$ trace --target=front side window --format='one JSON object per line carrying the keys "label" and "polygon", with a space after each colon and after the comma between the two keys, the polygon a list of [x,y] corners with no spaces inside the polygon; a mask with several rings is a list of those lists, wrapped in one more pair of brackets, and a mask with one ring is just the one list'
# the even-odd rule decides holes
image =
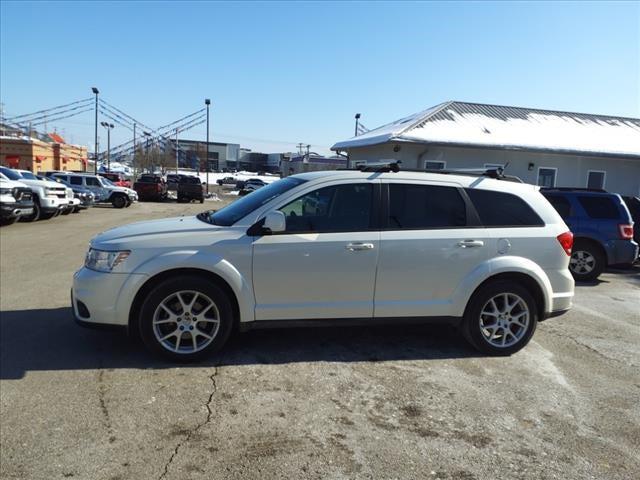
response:
{"label": "front side window", "polygon": [[87,186],[96,187],[100,187],[102,186],[99,182],[97,178],[93,177],[85,177],[86,183]]}
{"label": "front side window", "polygon": [[466,205],[457,188],[445,186],[406,184],[389,184],[389,215],[386,227],[393,230],[408,229],[458,228],[466,226]]}
{"label": "front side window", "polygon": [[280,209],[286,216],[286,233],[316,233],[366,231],[370,229],[373,198],[373,184],[345,184],[322,188],[309,193],[291,202]]}
{"label": "front side window", "polygon": [[80,177],[69,177],[69,180],[72,185],[82,185],[82,178]]}
{"label": "front side window", "polygon": [[473,203],[483,225],[487,227],[513,227],[536,226],[544,226],[544,223],[535,211],[522,199],[512,194],[489,190],[483,190],[468,188],[466,192]]}

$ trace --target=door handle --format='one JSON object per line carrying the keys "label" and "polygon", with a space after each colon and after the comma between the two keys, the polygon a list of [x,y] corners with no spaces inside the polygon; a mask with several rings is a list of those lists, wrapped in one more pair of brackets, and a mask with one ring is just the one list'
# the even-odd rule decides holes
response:
{"label": "door handle", "polygon": [[350,250],[351,251],[355,251],[372,250],[375,246],[371,243],[362,243],[358,242],[356,243],[350,243],[346,245],[346,249]]}
{"label": "door handle", "polygon": [[464,248],[480,247],[484,246],[484,242],[480,240],[464,240],[457,243],[457,246]]}

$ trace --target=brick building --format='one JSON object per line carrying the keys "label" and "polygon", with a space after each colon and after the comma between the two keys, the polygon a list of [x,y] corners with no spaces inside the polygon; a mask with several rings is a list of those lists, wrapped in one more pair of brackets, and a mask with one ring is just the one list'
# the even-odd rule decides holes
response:
{"label": "brick building", "polygon": [[50,141],[24,136],[0,136],[0,164],[5,167],[29,170],[35,173],[52,170],[85,171],[87,163],[87,148],[82,146],[67,144],[62,137],[56,134],[50,134],[45,138]]}

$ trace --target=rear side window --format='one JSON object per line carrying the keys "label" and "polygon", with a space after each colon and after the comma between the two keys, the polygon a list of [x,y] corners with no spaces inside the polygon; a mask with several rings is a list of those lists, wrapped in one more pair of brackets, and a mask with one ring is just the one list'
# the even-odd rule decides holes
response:
{"label": "rear side window", "polygon": [[82,185],[82,178],[80,177],[75,177],[71,176],[73,177],[69,177],[69,182],[73,185]]}
{"label": "rear side window", "polygon": [[475,207],[480,219],[484,226],[489,227],[505,227],[544,226],[544,223],[538,215],[525,201],[513,194],[487,190],[469,189],[465,189]]}
{"label": "rear side window", "polygon": [[407,184],[389,184],[389,214],[386,227],[393,230],[400,229],[417,229],[450,228],[462,227],[466,225],[466,206],[464,200],[456,188],[443,186]]}
{"label": "rear side window", "polygon": [[578,201],[584,209],[589,217],[595,219],[617,219],[621,216],[616,205],[610,197],[600,196],[578,196]]}
{"label": "rear side window", "polygon": [[544,195],[547,199],[563,219],[571,216],[571,204],[568,199],[562,196],[556,195]]}
{"label": "rear side window", "polygon": [[102,187],[102,186],[96,177],[85,177],[86,185],[89,186],[98,187]]}

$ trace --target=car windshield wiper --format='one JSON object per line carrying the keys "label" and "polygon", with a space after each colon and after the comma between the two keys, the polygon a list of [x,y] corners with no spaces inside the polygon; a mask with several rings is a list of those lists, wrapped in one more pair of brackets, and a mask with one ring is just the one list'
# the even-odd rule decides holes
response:
{"label": "car windshield wiper", "polygon": [[196,218],[200,220],[210,224],[215,225],[215,224],[212,220],[212,215],[217,211],[215,210],[208,210],[200,213],[196,215]]}

